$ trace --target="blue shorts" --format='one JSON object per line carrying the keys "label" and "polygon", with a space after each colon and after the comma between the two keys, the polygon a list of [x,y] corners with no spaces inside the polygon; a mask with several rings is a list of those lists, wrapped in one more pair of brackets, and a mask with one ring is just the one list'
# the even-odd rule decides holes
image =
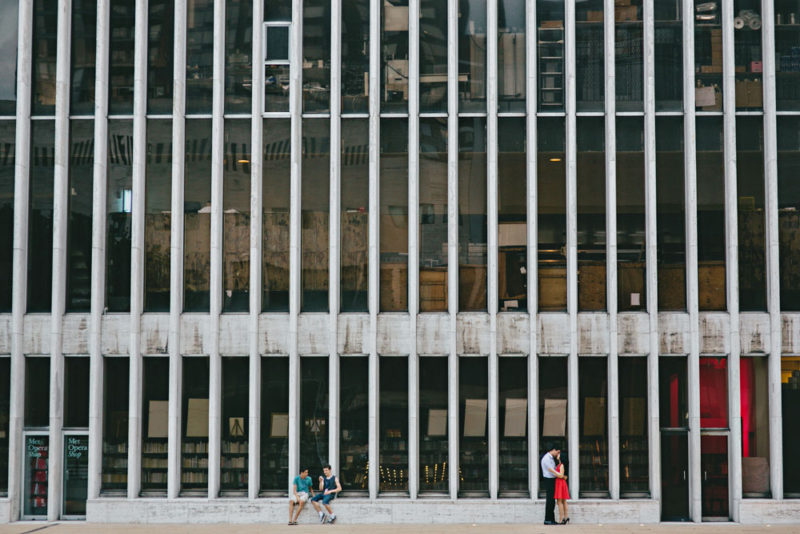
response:
{"label": "blue shorts", "polygon": [[331,503],[331,501],[335,498],[336,494],[332,493],[328,494],[319,493],[314,496],[311,499],[312,502],[317,502],[322,501],[323,505],[327,505]]}

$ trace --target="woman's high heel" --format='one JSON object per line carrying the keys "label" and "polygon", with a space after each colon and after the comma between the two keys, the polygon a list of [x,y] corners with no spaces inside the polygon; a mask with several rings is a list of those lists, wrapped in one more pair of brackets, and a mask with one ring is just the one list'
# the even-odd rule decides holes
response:
{"label": "woman's high heel", "polygon": [[562,524],[566,525],[569,521],[569,518],[568,517],[562,521]]}

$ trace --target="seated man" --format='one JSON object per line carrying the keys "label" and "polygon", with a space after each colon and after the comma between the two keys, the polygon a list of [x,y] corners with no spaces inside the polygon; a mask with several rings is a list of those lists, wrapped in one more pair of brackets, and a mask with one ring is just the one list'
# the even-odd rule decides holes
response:
{"label": "seated man", "polygon": [[[289,525],[296,525],[299,515],[305,504],[313,493],[312,484],[312,480],[308,475],[308,468],[301,468],[300,474],[294,478],[292,492],[290,495],[290,512]],[[299,505],[295,514],[294,512],[295,504]]]}
{"label": "seated man", "polygon": [[340,483],[332,473],[330,465],[325,465],[323,469],[324,476],[319,477],[319,493],[311,499],[312,504],[319,514],[321,523],[325,523],[326,518],[325,510],[324,512],[318,504],[320,500],[327,511],[328,522],[332,523],[336,521],[336,516],[330,505],[331,501],[336,497],[336,494],[342,490]]}

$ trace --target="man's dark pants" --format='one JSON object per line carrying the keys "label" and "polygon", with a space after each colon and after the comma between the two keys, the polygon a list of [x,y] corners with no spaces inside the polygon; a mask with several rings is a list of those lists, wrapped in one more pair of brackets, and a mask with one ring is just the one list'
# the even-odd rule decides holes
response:
{"label": "man's dark pants", "polygon": [[546,496],[545,521],[555,521],[555,510],[554,512],[555,504],[554,494],[555,490],[555,478],[544,478],[544,485],[546,492]]}

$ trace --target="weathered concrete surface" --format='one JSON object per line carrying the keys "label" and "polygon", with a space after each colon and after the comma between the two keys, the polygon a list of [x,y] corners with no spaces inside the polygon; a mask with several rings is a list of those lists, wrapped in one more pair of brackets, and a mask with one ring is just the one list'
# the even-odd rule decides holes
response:
{"label": "weathered concrete surface", "polygon": [[658,314],[659,338],[659,353],[665,355],[684,355],[688,354],[690,337],[689,330],[689,315],[685,313],[673,312],[664,312]]}
{"label": "weathered concrete surface", "polygon": [[89,318],[89,314],[72,314],[68,313],[63,316],[62,321],[62,330],[63,334],[62,345],[62,353],[68,355],[74,354],[83,355],[88,354],[88,340]]}
{"label": "weathered concrete surface", "polygon": [[329,318],[328,314],[318,313],[299,314],[298,321],[297,348],[300,355],[326,355],[330,353],[329,338]]}
{"label": "weathered concrete surface", "polygon": [[570,350],[569,315],[565,313],[542,313],[537,316],[537,327],[538,331],[537,342],[538,343],[537,352],[541,354],[564,355],[569,354]]}
{"label": "weathered concrete surface", "polygon": [[387,355],[406,355],[410,354],[411,348],[411,343],[409,338],[410,322],[410,318],[408,314],[404,313],[385,313],[378,315],[377,326],[377,353]]}
{"label": "weathered concrete surface", "polygon": [[181,317],[180,344],[181,354],[186,355],[207,355],[209,352],[207,347],[208,339],[208,323],[209,319],[207,314],[183,314]]}
{"label": "weathered concrete surface", "polygon": [[618,313],[617,320],[618,327],[617,332],[618,353],[622,355],[645,355],[649,353],[649,314],[638,312]]}
{"label": "weathered concrete surface", "polygon": [[605,313],[578,313],[578,354],[585,355],[607,355],[609,352],[609,316]]}
{"label": "weathered concrete surface", "polygon": [[143,355],[166,355],[168,351],[169,323],[169,314],[165,313],[146,313],[141,315],[141,326],[140,345]]}
{"label": "weathered concrete surface", "polygon": [[477,355],[489,355],[490,334],[489,328],[489,315],[485,313],[461,313],[457,315],[457,321],[456,350],[458,354]]}
{"label": "weathered concrete surface", "polygon": [[530,320],[528,314],[524,313],[501,313],[497,315],[497,350],[498,354],[530,354],[530,338],[529,334],[530,326]]}
{"label": "weathered concrete surface", "polygon": [[288,354],[288,340],[289,318],[289,314],[262,314],[259,318],[259,354],[279,354],[284,355]]}
{"label": "weathered concrete surface", "polygon": [[449,340],[448,336],[450,327],[450,316],[445,313],[426,313],[418,315],[417,326],[417,353],[420,355],[448,355],[450,352]]}
{"label": "weathered concrete surface", "polygon": [[770,342],[770,317],[768,313],[753,313],[749,312],[740,314],[740,340],[741,354],[746,355],[762,355],[769,352]]}
{"label": "weathered concrete surface", "polygon": [[369,315],[364,313],[349,313],[347,314],[340,314],[338,318],[337,349],[339,354],[348,355],[357,355],[369,353],[370,340]]}
{"label": "weathered concrete surface", "polygon": [[718,313],[701,313],[699,317],[699,328],[700,354],[728,354],[730,351],[730,316],[726,313]]}

